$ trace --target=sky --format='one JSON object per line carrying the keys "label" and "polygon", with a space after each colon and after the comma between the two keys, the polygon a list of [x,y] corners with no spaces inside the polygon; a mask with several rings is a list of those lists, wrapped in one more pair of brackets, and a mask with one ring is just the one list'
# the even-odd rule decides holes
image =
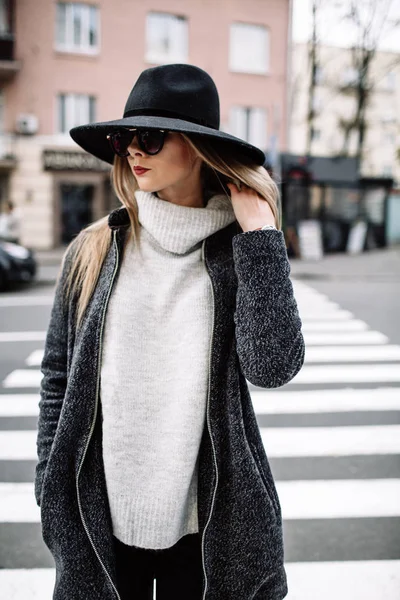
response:
{"label": "sky", "polygon": [[[369,7],[377,6],[376,16],[373,20],[375,27],[372,36],[379,39],[379,50],[400,53],[400,25],[396,27],[394,23],[397,18],[400,22],[400,0],[357,0],[357,4],[364,7],[362,11],[362,17],[364,21],[370,19],[371,12]],[[321,43],[331,45],[345,47],[349,46],[355,38],[354,31],[349,22],[343,19],[351,0],[318,0],[321,5],[320,14],[318,21]],[[304,42],[310,40],[312,28],[312,0],[293,0],[293,38],[295,42]],[[378,36],[378,29],[381,33]]]}

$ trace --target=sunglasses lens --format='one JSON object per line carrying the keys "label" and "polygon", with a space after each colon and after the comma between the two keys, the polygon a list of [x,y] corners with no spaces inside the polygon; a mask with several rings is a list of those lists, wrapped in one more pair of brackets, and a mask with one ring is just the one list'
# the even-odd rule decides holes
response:
{"label": "sunglasses lens", "polygon": [[163,145],[165,135],[163,131],[157,130],[148,130],[146,131],[141,131],[139,134],[139,138],[143,149],[146,153],[151,155],[156,154],[160,151]]}
{"label": "sunglasses lens", "polygon": [[118,156],[125,157],[129,155],[127,148],[131,143],[135,132],[129,131],[124,131],[120,132],[117,132],[111,135],[110,139],[114,151]]}
{"label": "sunglasses lens", "polygon": [[165,132],[160,130],[147,130],[135,131],[123,130],[110,134],[109,139],[113,150],[119,157],[126,157],[129,155],[128,148],[137,132],[139,145],[143,151],[150,155],[157,154],[163,147],[165,136]]}

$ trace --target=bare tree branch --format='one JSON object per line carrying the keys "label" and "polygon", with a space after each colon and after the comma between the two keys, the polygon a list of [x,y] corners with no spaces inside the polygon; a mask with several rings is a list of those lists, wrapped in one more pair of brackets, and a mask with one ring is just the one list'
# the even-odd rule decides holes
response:
{"label": "bare tree branch", "polygon": [[[357,133],[357,150],[356,155],[361,162],[363,155],[367,128],[366,113],[374,86],[371,80],[371,66],[375,58],[382,35],[389,22],[389,17],[392,0],[386,0],[384,7],[382,0],[370,0],[369,4],[366,0],[351,0],[348,10],[344,15],[344,19],[351,22],[356,29],[356,42],[351,49],[352,65],[357,75],[356,80],[350,88],[354,90],[355,106],[353,118],[346,120],[341,119],[338,124],[344,132],[343,151],[347,151],[351,133],[354,129]],[[346,91],[342,86],[341,91]]]}

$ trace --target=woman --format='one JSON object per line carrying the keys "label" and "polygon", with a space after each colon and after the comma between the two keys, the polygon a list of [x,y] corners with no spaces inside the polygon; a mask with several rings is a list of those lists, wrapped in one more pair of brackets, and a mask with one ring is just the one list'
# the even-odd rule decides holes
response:
{"label": "woman", "polygon": [[43,358],[35,493],[41,512],[43,537],[57,564],[54,600],[152,599],[154,578],[158,599],[223,600],[280,600],[288,594],[283,559],[281,509],[245,380],[264,388],[278,387],[290,381],[303,365],[304,349],[301,326],[289,276],[289,266],[282,232],[275,228],[279,225],[277,188],[264,168],[261,150],[219,130],[219,97],[212,78],[196,66],[177,64],[147,69],[140,75],[128,99],[122,119],[74,128],[70,134],[85,150],[112,164],[112,184],[123,206],[81,232],[68,248],[57,287]]}

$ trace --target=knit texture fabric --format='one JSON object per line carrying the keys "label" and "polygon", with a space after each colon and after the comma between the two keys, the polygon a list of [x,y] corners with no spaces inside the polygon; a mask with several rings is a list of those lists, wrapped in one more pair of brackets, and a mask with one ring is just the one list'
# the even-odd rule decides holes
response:
{"label": "knit texture fabric", "polygon": [[[198,516],[204,573],[203,600],[283,600],[288,592],[284,562],[282,517],[276,488],[246,380],[265,389],[282,387],[290,382],[302,367],[305,353],[300,320],[291,282],[284,237],[282,231],[253,231],[241,233],[236,221],[208,237],[204,245],[205,264],[213,287],[214,330],[211,358],[209,409],[198,456]],[[38,462],[35,469],[35,499],[40,508],[42,538],[54,558],[56,573],[53,600],[114,600],[117,596],[117,571],[110,509],[104,471],[101,408],[99,401],[98,379],[104,334],[103,325],[110,295],[118,280],[125,241],[129,232],[129,216],[125,208],[118,208],[108,216],[111,244],[80,328],[76,330],[76,315],[79,290],[68,298],[66,288],[80,245],[91,234],[83,230],[68,248],[56,288],[42,360],[37,443]]]}
{"label": "knit texture fabric", "polygon": [[125,544],[150,549],[171,548],[183,535],[199,532],[197,506],[198,455],[205,420],[208,388],[208,364],[212,330],[213,304],[211,282],[202,259],[202,241],[236,219],[230,199],[222,195],[211,197],[205,207],[198,208],[176,205],[158,198],[155,194],[138,191],[136,197],[141,228],[140,249],[130,240],[126,246],[119,276],[108,305],[105,325],[101,372],[101,399],[103,419],[103,457],[114,535]]}

